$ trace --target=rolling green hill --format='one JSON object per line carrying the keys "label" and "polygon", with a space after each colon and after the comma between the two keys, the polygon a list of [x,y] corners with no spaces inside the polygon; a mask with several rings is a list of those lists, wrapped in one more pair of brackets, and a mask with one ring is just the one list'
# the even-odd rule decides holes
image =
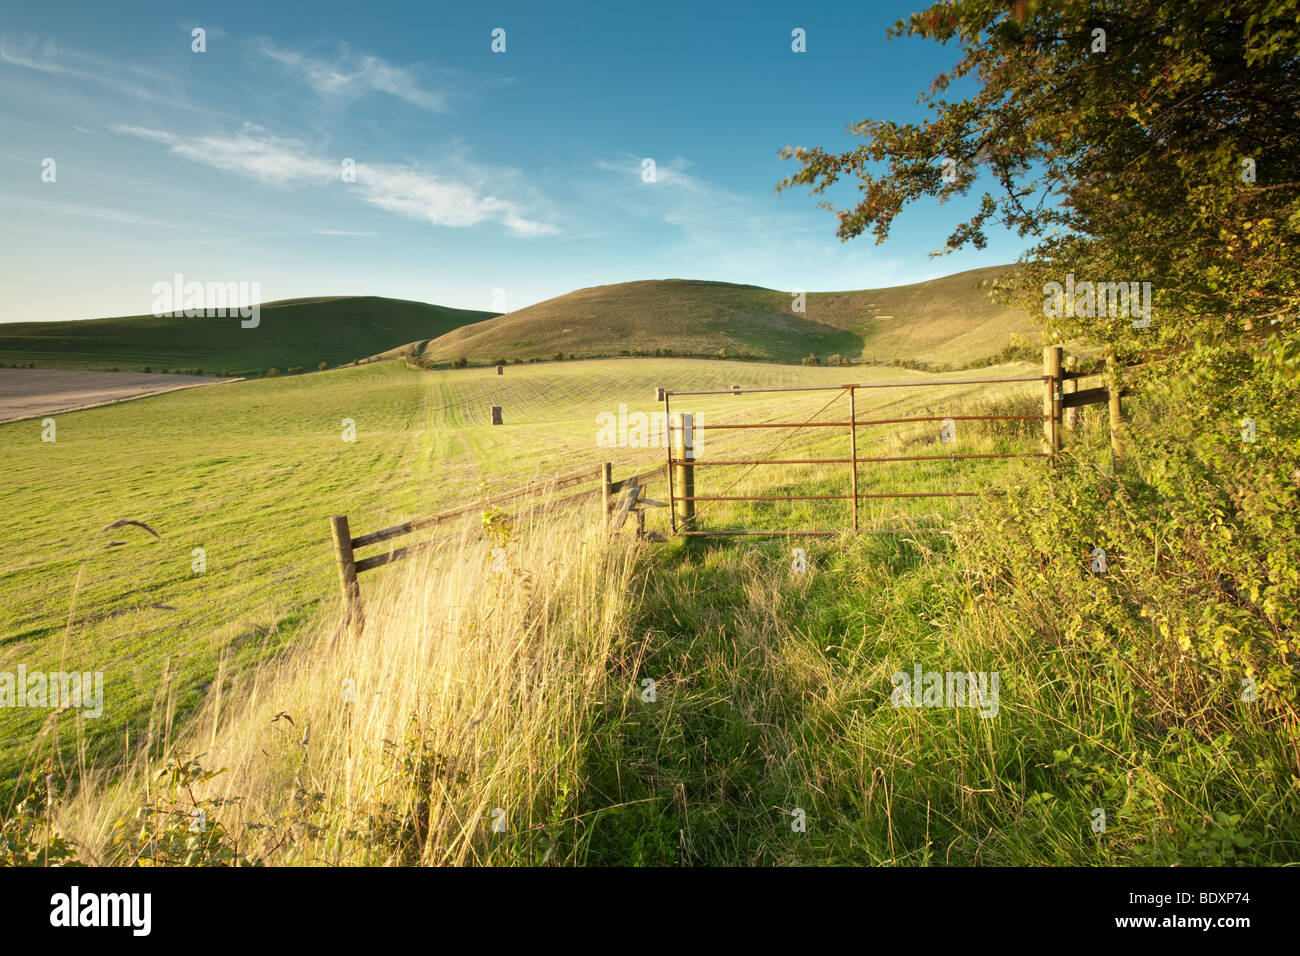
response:
{"label": "rolling green hill", "polygon": [[259,326],[243,329],[239,319],[136,316],[60,322],[0,324],[0,364],[56,368],[192,371],[245,375],[292,367],[307,369],[410,355],[436,365],[464,359],[473,364],[573,356],[581,358],[663,354],[798,362],[811,353],[824,362],[834,354],[853,360],[922,362],[939,367],[964,367],[1000,354],[1017,334],[1038,341],[1032,319],[989,298],[990,281],[1010,267],[1000,266],[968,271],[922,283],[868,290],[806,294],[805,311],[796,314],[791,293],[756,286],[696,280],[650,280],[581,289],[504,315],[370,296],[291,299],[262,304]]}
{"label": "rolling green hill", "polygon": [[73,321],[0,324],[0,364],[59,368],[183,370],[200,369],[207,373],[247,374],[296,366],[314,370],[321,361],[334,366],[415,340],[435,338],[467,322],[476,322],[493,314],[373,296],[288,299],[262,304],[258,327],[242,328],[239,318],[199,318],[139,316]]}
{"label": "rolling green hill", "polygon": [[960,367],[997,355],[1016,334],[1038,341],[1031,317],[989,299],[990,281],[1011,267],[998,265],[915,284],[849,292],[807,293],[804,313],[792,312],[792,293],[747,285],[688,280],[641,281],[583,289],[504,315],[454,329],[438,338],[389,352],[416,354],[435,364],[464,358],[474,364],[563,356],[594,357],[634,354],[717,355],[795,362],[810,354],[885,361],[911,360]]}

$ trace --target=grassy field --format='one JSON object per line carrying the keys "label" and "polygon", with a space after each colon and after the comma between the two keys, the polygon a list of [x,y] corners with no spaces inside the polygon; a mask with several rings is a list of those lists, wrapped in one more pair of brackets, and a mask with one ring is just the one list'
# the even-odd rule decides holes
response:
{"label": "grassy field", "polygon": [[[995,491],[983,498],[864,502],[864,534],[812,539],[676,539],[661,545],[601,537],[593,504],[481,528],[477,512],[432,552],[364,576],[365,631],[341,634],[326,516],[345,511],[361,533],[550,474],[613,460],[617,476],[658,466],[663,449],[598,447],[597,414],[656,410],[652,389],[843,383],[846,370],[678,359],[632,359],[429,372],[391,361],[308,376],[246,381],[58,416],[58,442],[42,444],[37,421],[0,426],[0,441],[13,477],[0,498],[5,555],[1,670],[103,670],[104,716],[6,708],[0,764],[10,860],[40,860],[52,845],[12,834],[43,832],[44,773],[53,773],[57,827],[89,862],[352,864],[1227,864],[1295,861],[1300,843],[1292,722],[1286,712],[1234,703],[1218,670],[1174,655],[1142,616],[1182,614],[1178,574],[1135,574],[1127,556],[1103,580],[1085,572],[1093,531],[1054,520],[1046,545],[1027,540],[1041,516],[1074,500],[1068,477],[1048,480],[1041,460],[863,464],[859,491]],[[852,370],[857,381],[905,380],[907,387],[859,392],[858,418],[1035,413],[1039,384],[929,386],[947,377],[880,367]],[[871,456],[1037,451],[1038,421],[958,422],[955,446],[942,443],[937,422],[860,427],[859,452]],[[843,420],[843,397],[816,392],[676,398],[704,424]],[[847,490],[845,465],[699,468],[698,494],[838,494]],[[700,459],[844,456],[848,434],[838,428],[700,433]],[[699,520],[710,528],[846,528],[845,501],[702,503]],[[996,715],[970,706],[890,707],[894,675],[915,670],[999,675]],[[1098,409],[1088,409],[1064,469],[1094,475],[1108,444]],[[196,808],[218,823],[197,838],[188,827]],[[120,517],[146,522],[160,537],[130,525],[101,530]],[[990,370],[989,378],[1034,372],[1024,365]],[[506,425],[488,425],[491,404],[504,406]],[[356,442],[342,441],[343,418],[356,421]]]}
{"label": "grassy field", "polygon": [[[847,370],[664,359],[596,361],[511,367],[503,377],[488,369],[429,372],[390,362],[290,378],[251,380],[57,416],[57,442],[43,443],[38,420],[0,427],[10,478],[0,493],[0,538],[5,539],[0,665],[26,663],[29,668],[103,670],[113,704],[102,719],[86,722],[91,741],[111,758],[131,735],[147,734],[161,694],[165,706],[182,715],[196,707],[219,668],[242,668],[283,646],[321,607],[334,610],[335,582],[327,520],[333,513],[348,513],[355,534],[447,508],[542,477],[615,462],[616,476],[656,468],[664,459],[664,449],[597,447],[597,418],[600,412],[655,412],[654,388],[820,384],[844,381]],[[845,414],[842,400],[826,408],[827,392],[682,399],[673,407],[696,412],[699,421],[796,421]],[[751,454],[785,438],[779,455],[844,455],[847,439],[838,428],[791,439],[783,430],[700,434],[700,457]],[[776,514],[771,505],[700,506],[712,524],[845,527],[845,502],[806,502]],[[871,401],[884,414],[944,412],[940,405],[984,394],[981,385],[862,392],[858,417],[864,417]],[[816,468],[794,466],[728,476],[736,492],[819,480],[830,493],[845,493],[847,468],[818,477]],[[862,491],[946,484],[950,462],[901,471],[899,466],[862,466]],[[38,711],[6,712],[2,767],[13,769],[45,717]],[[892,454],[924,442],[939,447],[937,425],[893,431],[877,446]],[[904,369],[852,369],[855,380],[930,381],[933,377]],[[863,523],[891,521],[889,507],[863,505]],[[129,526],[105,534],[100,529],[121,518],[142,521],[160,536]],[[698,494],[722,492],[721,480],[702,474]],[[504,406],[505,426],[489,425],[492,404]],[[356,421],[356,441],[343,442],[344,418]],[[667,524],[664,512],[652,512],[651,528]],[[862,428],[862,450],[871,447],[870,428]],[[196,549],[202,549],[205,570],[195,571]],[[1009,390],[1032,395],[1033,384]],[[388,572],[367,575],[366,587]]]}
{"label": "grassy field", "polygon": [[1038,339],[1029,318],[1021,311],[1006,308],[989,298],[989,283],[1009,267],[988,267],[911,285],[835,293],[807,292],[804,313],[795,313],[791,292],[728,283],[680,280],[644,281],[582,289],[487,321],[466,325],[410,349],[431,362],[449,362],[464,358],[475,364],[575,355],[579,357],[654,354],[656,349],[671,349],[675,355],[716,355],[721,348],[727,355],[796,363],[812,353],[824,361],[831,355],[887,361],[911,360],[958,367],[996,355],[1017,335]]}
{"label": "grassy field", "polygon": [[154,372],[202,370],[206,374],[258,375],[273,367],[283,371],[290,367],[313,370],[322,362],[334,367],[408,342],[435,338],[458,326],[490,317],[492,313],[447,308],[423,303],[367,296],[283,300],[262,305],[258,327],[242,328],[240,318],[202,318],[135,316],[76,321],[0,324],[0,364],[55,368],[117,369],[137,372],[147,366]]}

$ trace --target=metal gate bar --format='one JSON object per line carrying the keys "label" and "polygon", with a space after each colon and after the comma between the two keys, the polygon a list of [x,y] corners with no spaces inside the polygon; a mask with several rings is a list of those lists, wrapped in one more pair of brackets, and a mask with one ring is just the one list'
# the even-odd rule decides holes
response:
{"label": "metal gate bar", "polygon": [[973,384],[989,384],[1045,381],[1051,376],[1039,375],[1000,378],[935,381],[890,382],[882,383],[857,383],[819,386],[774,386],[770,387],[691,390],[664,390],[665,397],[673,395],[732,395],[800,391],[818,391],[848,389],[933,387]]}

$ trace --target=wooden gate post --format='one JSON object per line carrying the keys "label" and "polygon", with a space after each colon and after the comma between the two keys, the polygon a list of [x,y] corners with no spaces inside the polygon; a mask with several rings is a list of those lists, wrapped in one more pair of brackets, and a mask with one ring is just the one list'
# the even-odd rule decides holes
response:
{"label": "wooden gate post", "polygon": [[612,463],[604,462],[601,467],[602,499],[601,528],[607,527],[612,505],[612,494],[611,490],[612,478]]}
{"label": "wooden gate post", "polygon": [[1062,346],[1045,346],[1044,351],[1044,388],[1043,413],[1045,417],[1044,432],[1048,452],[1054,457],[1059,453],[1061,446],[1060,426],[1062,407],[1061,376]]}
{"label": "wooden gate post", "polygon": [[694,463],[695,459],[693,413],[679,413],[674,416],[676,423],[674,434],[674,457],[680,464],[676,465],[676,487],[678,494],[678,501],[674,503],[674,511],[684,530],[694,530],[695,507],[694,496]]}
{"label": "wooden gate post", "polygon": [[358,630],[363,626],[364,621],[349,523],[346,515],[333,515],[331,519],[331,527],[337,558],[345,626]]}
{"label": "wooden gate post", "polygon": [[1106,352],[1107,386],[1109,394],[1109,421],[1111,440],[1112,462],[1112,470],[1117,471],[1123,468],[1125,456],[1125,428],[1120,401],[1122,385],[1116,348],[1110,345]]}

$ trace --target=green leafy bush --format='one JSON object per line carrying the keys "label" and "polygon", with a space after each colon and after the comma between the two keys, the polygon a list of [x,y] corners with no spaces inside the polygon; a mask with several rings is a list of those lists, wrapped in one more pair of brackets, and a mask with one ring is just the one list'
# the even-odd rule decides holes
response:
{"label": "green leafy bush", "polygon": [[43,781],[40,772],[32,772],[15,795],[12,807],[8,813],[0,817],[0,867],[37,866],[80,866],[75,845],[58,832],[52,821],[54,778],[52,774],[46,775]]}

